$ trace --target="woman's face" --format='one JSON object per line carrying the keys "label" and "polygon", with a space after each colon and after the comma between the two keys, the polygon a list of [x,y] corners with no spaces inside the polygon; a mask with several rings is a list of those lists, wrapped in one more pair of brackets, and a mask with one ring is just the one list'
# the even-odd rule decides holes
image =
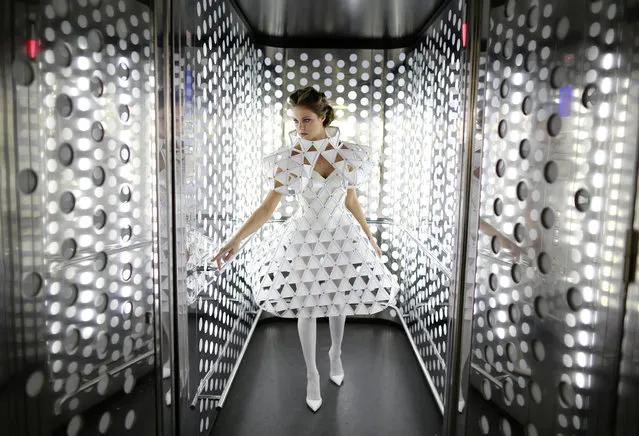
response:
{"label": "woman's face", "polygon": [[304,106],[294,106],[292,110],[293,117],[297,133],[301,138],[312,141],[325,138],[326,134],[324,129],[323,122],[326,116],[319,117],[311,110]]}

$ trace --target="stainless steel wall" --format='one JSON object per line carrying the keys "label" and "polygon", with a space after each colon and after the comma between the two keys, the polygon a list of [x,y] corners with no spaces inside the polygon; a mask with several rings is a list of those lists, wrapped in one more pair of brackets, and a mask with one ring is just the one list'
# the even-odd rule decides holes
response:
{"label": "stainless steel wall", "polygon": [[[624,280],[626,231],[631,228],[635,191],[637,149],[636,108],[636,15],[630,1],[600,1],[566,2],[545,1],[493,3],[490,12],[490,27],[486,52],[486,84],[480,218],[472,339],[471,388],[466,434],[538,435],[553,434],[613,434],[626,287]],[[625,328],[637,330],[631,308]],[[622,422],[618,430],[627,431]]]}
{"label": "stainless steel wall", "polygon": [[[153,195],[155,166],[153,12],[145,3],[133,2],[60,1],[18,2],[3,5],[3,91],[1,215],[3,268],[0,314],[2,345],[0,372],[2,387],[1,423],[8,434],[51,434],[54,430],[69,435],[93,433],[111,434],[148,429],[155,433],[155,328]],[[145,398],[147,406],[140,408],[131,398]]]}

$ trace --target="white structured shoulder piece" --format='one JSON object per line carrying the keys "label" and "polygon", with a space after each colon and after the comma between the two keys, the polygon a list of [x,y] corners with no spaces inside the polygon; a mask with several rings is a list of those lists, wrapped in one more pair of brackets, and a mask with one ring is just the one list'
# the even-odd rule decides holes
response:
{"label": "white structured shoulder piece", "polygon": [[327,127],[326,132],[328,137],[317,141],[311,141],[298,137],[294,131],[289,134],[291,146],[282,148],[264,158],[266,176],[269,184],[275,191],[285,195],[296,195],[305,189],[311,177],[313,169],[320,155],[326,159],[342,177],[346,188],[362,186],[373,166],[371,159],[372,151],[370,147],[360,145],[339,140],[339,129],[334,127]]}

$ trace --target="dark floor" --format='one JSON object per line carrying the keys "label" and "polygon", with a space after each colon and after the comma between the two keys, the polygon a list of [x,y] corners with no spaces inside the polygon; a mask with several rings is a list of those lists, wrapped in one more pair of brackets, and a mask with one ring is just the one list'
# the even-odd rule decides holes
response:
{"label": "dark floor", "polygon": [[391,325],[372,322],[347,321],[342,354],[345,376],[344,384],[339,388],[328,380],[329,365],[327,353],[330,346],[330,336],[327,322],[318,322],[317,362],[320,373],[323,405],[315,414],[305,404],[306,372],[294,321],[276,320],[259,325],[255,332],[225,403],[214,426],[212,436],[320,436],[374,436],[378,435],[425,436],[441,436],[442,418],[403,330]]}

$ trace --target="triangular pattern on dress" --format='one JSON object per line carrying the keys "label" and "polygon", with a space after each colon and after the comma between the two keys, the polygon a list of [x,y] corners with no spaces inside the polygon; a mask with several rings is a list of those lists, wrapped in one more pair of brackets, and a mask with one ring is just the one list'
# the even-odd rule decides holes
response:
{"label": "triangular pattern on dress", "polygon": [[[338,129],[327,128],[328,140],[312,141],[292,137],[292,148],[279,150],[265,158],[267,174],[272,181],[283,185],[275,190],[281,193],[298,195],[300,206],[295,214],[283,227],[281,233],[276,233],[257,250],[255,263],[259,281],[254,291],[257,302],[265,310],[284,317],[301,317],[347,315],[376,313],[392,302],[399,289],[396,278],[375,254],[359,223],[345,206],[346,189],[358,186],[371,169],[370,150],[365,147],[340,141]],[[333,167],[333,171],[325,178],[320,174],[312,175],[321,154]]]}

